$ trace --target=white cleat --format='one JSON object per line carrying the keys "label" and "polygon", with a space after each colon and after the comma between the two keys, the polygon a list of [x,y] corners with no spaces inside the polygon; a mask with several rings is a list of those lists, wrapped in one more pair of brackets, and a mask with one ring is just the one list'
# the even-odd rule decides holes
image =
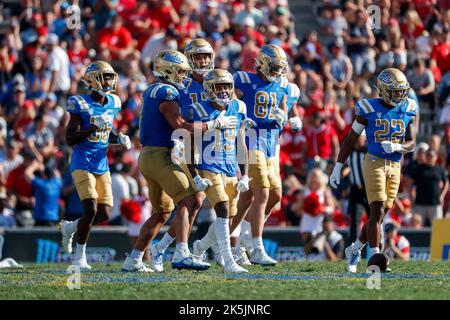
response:
{"label": "white cleat", "polygon": [[152,259],[152,263],[151,265],[153,270],[157,272],[162,272],[164,271],[163,262],[164,254],[164,250],[160,251],[157,250],[156,245],[157,244],[155,244],[150,247],[150,251]]}
{"label": "white cleat", "polygon": [[154,272],[154,271],[141,261],[134,259],[129,256],[127,256],[123,264],[122,265],[122,271],[127,272],[138,272],[149,273]]}
{"label": "white cleat", "polygon": [[195,240],[193,244],[193,251],[192,253],[194,256],[201,257],[202,260],[205,260],[205,255],[206,251],[201,250],[200,247],[200,240]]}
{"label": "white cleat", "polygon": [[212,246],[211,248],[213,252],[214,256],[214,261],[219,265],[223,267],[225,266],[225,262],[222,254],[221,254],[219,246],[217,242],[215,242]]}
{"label": "white cleat", "polygon": [[245,248],[241,247],[239,247],[239,249],[235,253],[233,257],[234,257],[236,262],[240,265],[244,266],[245,265],[250,265],[252,264],[249,259],[246,252]]}
{"label": "white cleat", "polygon": [[92,269],[92,268],[87,262],[85,259],[81,259],[79,260],[74,260],[72,264],[72,266],[75,266],[81,269],[88,270]]}
{"label": "white cleat", "polygon": [[224,268],[225,273],[248,273],[248,270],[244,269],[246,268],[243,268],[236,263],[231,263],[233,264],[227,265]]}
{"label": "white cleat", "polygon": [[346,271],[352,273],[356,273],[357,271],[357,266],[361,258],[361,251],[354,248],[354,244],[353,242],[350,246],[345,249],[345,255],[348,260],[347,259],[347,264],[345,268]]}
{"label": "white cleat", "polygon": [[269,256],[267,254],[264,250],[259,249],[255,249],[252,254],[250,258],[250,262],[253,264],[256,264],[264,266],[272,266],[276,265],[277,261],[273,259]]}
{"label": "white cleat", "polygon": [[58,225],[58,227],[62,235],[62,246],[63,250],[67,253],[72,253],[72,245],[73,237],[75,233],[70,233],[67,229],[68,226],[73,223],[73,222],[62,220]]}
{"label": "white cleat", "polygon": [[176,251],[174,255],[173,254],[172,263],[171,261],[172,268],[181,270],[182,269],[190,269],[198,271],[206,270],[206,269],[210,268],[210,264],[205,262],[201,261],[200,257],[190,254],[189,250],[186,250],[182,251]]}

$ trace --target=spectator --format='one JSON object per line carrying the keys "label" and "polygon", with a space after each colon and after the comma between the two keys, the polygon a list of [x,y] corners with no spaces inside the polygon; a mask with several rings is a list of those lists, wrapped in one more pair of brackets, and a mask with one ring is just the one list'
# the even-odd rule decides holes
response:
{"label": "spectator", "polygon": [[62,196],[65,201],[65,207],[63,220],[74,221],[81,217],[83,213],[83,206],[79,197],[75,186],[73,180],[70,170],[67,170],[63,178],[63,181],[61,193]]}
{"label": "spectator", "polygon": [[31,99],[37,97],[41,97],[48,91],[50,83],[51,75],[49,71],[45,69],[45,66],[40,56],[37,55],[33,57],[31,64],[31,71],[27,72],[24,77],[25,79],[25,84],[28,89],[27,97]]}
{"label": "spectator", "polygon": [[58,97],[65,97],[71,85],[70,74],[70,62],[67,53],[64,49],[59,46],[59,40],[57,34],[49,34],[47,39],[48,51],[49,49],[48,68],[51,73],[51,78],[49,87],[49,91],[55,92]]}
{"label": "spectator", "polygon": [[327,120],[324,112],[316,112],[312,114],[312,126],[306,128],[305,136],[307,141],[305,145],[306,157],[306,169],[308,173],[312,168],[317,167],[325,171],[328,165],[328,163],[336,160],[339,149],[339,142],[337,134],[335,130]]}
{"label": "spectator", "polygon": [[246,18],[242,23],[242,31],[235,34],[235,40],[237,41],[243,46],[251,39],[255,41],[257,47],[261,48],[264,44],[264,38],[261,33],[258,32],[255,28],[255,22],[250,18]]}
{"label": "spectator", "polygon": [[230,25],[229,20],[227,16],[224,12],[218,10],[218,2],[213,0],[211,1],[207,1],[206,6],[206,10],[200,15],[199,20],[201,27],[202,31],[205,31],[206,35],[210,35],[215,32],[222,33],[226,30],[229,29]]}
{"label": "spectator", "polygon": [[111,168],[112,191],[113,193],[114,205],[112,208],[110,218],[108,224],[111,225],[123,225],[123,223],[120,209],[122,201],[131,199],[130,188],[126,177],[129,171],[129,169],[122,163],[115,163]]}
{"label": "spectator", "polygon": [[331,49],[332,57],[325,62],[323,71],[327,81],[327,91],[331,92],[333,90],[344,91],[348,94],[354,92],[352,79],[353,73],[353,68],[349,57],[345,55],[343,51],[344,47],[342,40],[338,40],[332,44]]}
{"label": "spectator", "polygon": [[408,240],[403,236],[398,234],[398,227],[391,223],[385,225],[385,244],[383,252],[391,259],[399,259],[403,261],[408,261],[410,252],[410,245]]}
{"label": "spectator", "polygon": [[302,216],[299,229],[301,239],[304,244],[308,243],[310,239],[318,233],[322,232],[322,223],[325,215],[332,215],[334,208],[334,203],[330,189],[327,186],[327,177],[323,171],[315,167],[308,175],[305,189],[299,199],[302,204],[301,210]]}
{"label": "spectator", "polygon": [[434,104],[435,100],[434,94],[435,88],[435,83],[432,71],[425,66],[425,61],[421,59],[417,59],[414,63],[413,67],[413,71],[408,74],[408,79],[412,88],[413,88],[419,99],[419,103],[423,106],[423,103],[425,103],[429,106],[431,110],[435,110]]}
{"label": "spectator", "polygon": [[[33,161],[25,170],[24,175],[27,182],[32,185],[34,198],[36,199],[33,211],[33,216],[36,226],[54,226],[59,222],[60,218],[59,199],[61,194],[62,182],[58,171],[46,166],[45,167],[37,161]],[[40,177],[36,176],[35,171],[40,170],[39,174]]]}
{"label": "spectator", "polygon": [[446,129],[450,127],[450,94],[447,98],[440,114],[439,124],[443,126],[443,129]]}
{"label": "spectator", "polygon": [[52,132],[48,126],[48,117],[46,113],[42,113],[35,118],[35,123],[31,125],[28,129],[26,133],[27,138],[25,142],[25,147],[29,150],[36,155],[37,159],[42,163],[47,160],[55,154],[57,150],[54,143],[54,136]]}
{"label": "spectator", "polygon": [[223,35],[223,39],[222,44],[217,56],[226,59],[230,62],[230,72],[233,73],[240,69],[241,61],[240,59],[241,47],[240,43],[234,40],[233,34],[230,30],[226,30]]}
{"label": "spectator", "polygon": [[310,91],[307,89],[320,89],[323,87],[321,74],[322,72],[322,63],[318,55],[316,47],[312,42],[307,42],[300,52],[299,56],[295,60],[295,70],[299,87],[301,92],[305,92]]}
{"label": "spectator", "polygon": [[42,111],[48,116],[48,123],[49,127],[54,134],[56,130],[60,125],[65,113],[65,111],[57,102],[57,98],[55,94],[51,92],[47,94],[46,93],[43,103],[42,107]]}
{"label": "spectator", "polygon": [[415,184],[416,194],[413,211],[422,215],[425,225],[430,226],[434,219],[443,217],[443,207],[444,198],[448,190],[448,181],[447,176],[442,167],[436,164],[437,158],[437,154],[435,150],[429,149],[426,153],[426,163],[417,166],[416,170],[410,173],[409,174]]}
{"label": "spectator", "polygon": [[[10,208],[9,208],[7,196],[5,192],[0,192],[0,227],[4,228],[8,228],[15,227],[16,225],[16,221],[14,217],[14,211]],[[2,246],[0,243],[0,260],[1,258],[1,254]],[[2,239],[0,239],[1,243]]]}
{"label": "spectator", "polygon": [[245,27],[246,23],[250,23],[247,21],[252,21],[254,26],[259,25],[262,21],[264,17],[263,16],[262,12],[257,8],[255,6],[256,1],[254,0],[244,0],[244,9],[238,13],[237,14],[233,19],[233,23],[238,26]]}
{"label": "spectator", "polygon": [[161,29],[166,30],[170,27],[179,24],[179,16],[177,12],[174,8],[170,0],[149,0],[150,8],[149,6],[150,18],[159,22]]}
{"label": "spectator", "polygon": [[22,164],[24,160],[20,152],[22,145],[19,141],[12,139],[10,139],[7,144],[7,151],[6,156],[2,159],[0,160],[0,164],[2,167],[4,176],[7,177],[9,173],[10,172],[15,169]]}
{"label": "spectator", "polygon": [[438,43],[433,47],[431,54],[431,67],[436,66],[439,70],[442,75],[444,75],[450,71],[450,28],[444,28],[440,34],[438,39]]}
{"label": "spectator", "polygon": [[118,0],[100,0],[95,2],[94,9],[95,31],[98,31],[105,27],[109,24],[111,20],[117,13]]}
{"label": "spectator", "polygon": [[99,30],[98,43],[100,47],[106,48],[110,51],[111,55],[112,63],[116,65],[120,65],[122,61],[127,59],[127,58],[134,50],[134,42],[130,33],[123,25],[123,20],[118,14],[112,18],[110,27]]}
{"label": "spectator", "polygon": [[307,255],[307,261],[336,261],[341,260],[344,256],[344,251],[345,245],[344,240],[342,235],[336,231],[333,219],[331,216],[327,216],[323,219],[322,226],[323,231],[314,236],[305,246],[304,250]]}
{"label": "spectator", "polygon": [[150,65],[151,60],[155,57],[157,53],[161,52],[162,50],[173,49],[177,50],[178,33],[173,29],[168,29],[167,31],[163,31],[159,33],[155,34],[146,41],[142,50],[141,55],[141,62],[145,65]]}
{"label": "spectator", "polygon": [[33,192],[31,184],[25,179],[25,169],[31,165],[36,158],[34,154],[26,151],[21,154],[24,159],[23,163],[15,169],[10,172],[7,177],[6,185],[8,197],[8,201],[15,204],[14,211],[19,226],[29,226],[34,224],[34,220],[32,218],[32,211],[34,204]]}

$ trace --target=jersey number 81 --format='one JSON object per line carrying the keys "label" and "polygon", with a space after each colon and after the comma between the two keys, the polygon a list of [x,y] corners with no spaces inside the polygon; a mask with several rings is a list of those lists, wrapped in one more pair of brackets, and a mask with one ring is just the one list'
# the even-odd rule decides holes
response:
{"label": "jersey number 81", "polygon": [[[268,93],[264,91],[258,91],[255,96],[255,100],[254,111],[255,116],[259,118],[266,118],[268,114],[269,113],[269,119],[274,119],[273,112],[273,110],[276,106],[276,93],[271,91],[268,95]],[[269,95],[270,94],[271,103],[270,114],[268,111],[269,107]]]}

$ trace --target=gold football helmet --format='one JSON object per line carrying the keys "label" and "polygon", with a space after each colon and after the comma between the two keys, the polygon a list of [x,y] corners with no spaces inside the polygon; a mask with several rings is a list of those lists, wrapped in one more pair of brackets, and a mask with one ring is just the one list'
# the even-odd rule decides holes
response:
{"label": "gold football helmet", "polygon": [[[204,79],[203,83],[203,87],[206,93],[208,100],[213,101],[222,106],[226,106],[234,95],[234,81],[233,77],[227,70],[219,69],[214,69],[207,73]],[[219,88],[218,85],[226,85]]]}
{"label": "gold football helmet", "polygon": [[81,79],[84,84],[88,87],[88,89],[96,92],[103,96],[107,93],[109,93],[116,90],[118,76],[110,64],[104,61],[96,61],[89,64],[84,74]]}
{"label": "gold football helmet", "polygon": [[[215,54],[211,45],[205,39],[198,38],[189,42],[186,46],[184,53],[193,71],[199,74],[204,75],[208,72],[214,69]],[[206,66],[197,66],[194,56],[198,54],[209,54],[209,61]]]}
{"label": "gold football helmet", "polygon": [[274,82],[281,77],[285,76],[288,70],[288,60],[285,52],[280,46],[269,44],[262,47],[259,52],[256,58],[255,63],[255,70],[261,72],[270,82]]}
{"label": "gold football helmet", "polygon": [[399,70],[395,68],[387,68],[382,71],[378,76],[376,86],[380,96],[385,102],[393,106],[398,106],[399,104],[407,99],[410,87],[410,85],[404,74]]}
{"label": "gold football helmet", "polygon": [[187,58],[180,52],[176,50],[172,50],[164,50],[157,54],[153,60],[153,71],[154,75],[162,78],[166,80],[174,85],[179,88],[184,88],[184,85],[183,81],[187,79],[188,74],[191,70]]}

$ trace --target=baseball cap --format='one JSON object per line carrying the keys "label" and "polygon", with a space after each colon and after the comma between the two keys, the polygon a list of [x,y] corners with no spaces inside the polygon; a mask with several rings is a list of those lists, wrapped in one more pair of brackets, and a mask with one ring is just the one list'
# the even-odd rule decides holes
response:
{"label": "baseball cap", "polygon": [[207,7],[211,7],[215,8],[213,7],[218,7],[218,5],[217,1],[211,0],[207,2],[206,5]]}
{"label": "baseball cap", "polygon": [[283,7],[277,7],[275,11],[277,15],[282,15],[286,14],[286,9]]}
{"label": "baseball cap", "polygon": [[57,97],[56,97],[55,93],[51,92],[47,94],[46,94],[45,98],[47,101],[47,99],[53,102],[56,102],[57,101]]}
{"label": "baseball cap", "polygon": [[49,33],[47,39],[46,44],[49,45],[55,45],[59,43],[59,39],[58,35],[57,35],[53,33]]}
{"label": "baseball cap", "polygon": [[255,22],[251,17],[247,17],[243,20],[242,25],[244,26],[248,26],[254,28],[255,26]]}
{"label": "baseball cap", "polygon": [[310,42],[308,42],[305,46],[306,51],[316,53],[316,48],[314,44]]}
{"label": "baseball cap", "polygon": [[428,144],[424,142],[421,142],[417,144],[417,151],[421,150],[426,151],[429,149],[429,145]]}
{"label": "baseball cap", "polygon": [[218,41],[223,39],[222,35],[218,32],[213,32],[211,35],[212,40],[214,41]]}
{"label": "baseball cap", "polygon": [[14,90],[15,92],[19,91],[22,92],[26,92],[26,88],[25,85],[19,83],[19,85],[18,83],[15,87],[14,85]]}
{"label": "baseball cap", "polygon": [[387,223],[385,226],[385,232],[388,233],[386,232],[391,232],[395,230],[396,229],[397,229],[395,225],[392,223]]}

